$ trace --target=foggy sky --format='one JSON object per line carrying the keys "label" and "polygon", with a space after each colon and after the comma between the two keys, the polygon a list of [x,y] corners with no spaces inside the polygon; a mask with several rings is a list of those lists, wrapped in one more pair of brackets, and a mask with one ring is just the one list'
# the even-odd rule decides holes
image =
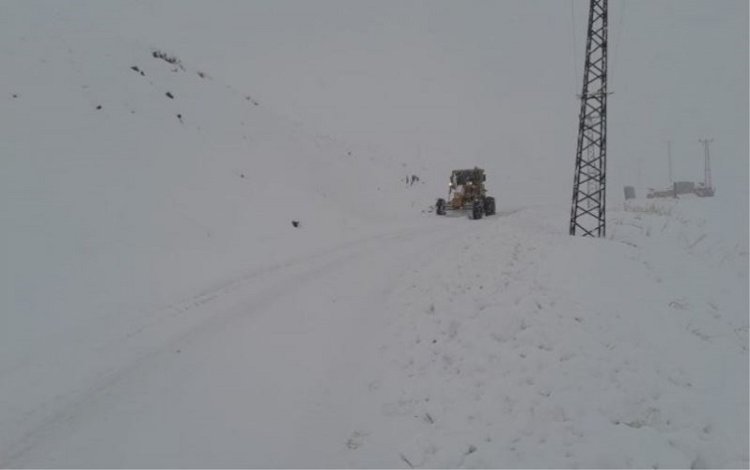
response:
{"label": "foggy sky", "polygon": [[[570,198],[575,149],[588,0],[420,1],[278,0],[258,1],[224,1],[166,0],[130,2],[43,2],[27,8],[26,26],[34,25],[33,9],[55,10],[58,18],[89,16],[92,27],[171,51],[191,63],[250,93],[269,108],[303,124],[344,140],[377,146],[385,152],[407,159],[414,154],[455,158],[455,167],[477,164],[486,166],[490,174],[518,175],[549,189],[554,198]],[[703,151],[697,139],[711,136],[716,188],[747,198],[748,162],[748,2],[741,0],[610,0],[609,119],[609,197],[620,196],[622,184],[659,187],[667,184],[667,141],[671,139],[675,179],[703,180]]]}

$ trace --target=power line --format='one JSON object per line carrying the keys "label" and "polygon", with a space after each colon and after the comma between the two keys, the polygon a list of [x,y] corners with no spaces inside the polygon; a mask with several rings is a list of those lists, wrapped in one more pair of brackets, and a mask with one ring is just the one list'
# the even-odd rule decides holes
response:
{"label": "power line", "polygon": [[623,25],[625,14],[625,10],[628,2],[624,0],[619,2],[620,6],[617,25],[614,31],[614,41],[612,45],[612,59],[611,74],[609,81],[611,86],[614,90],[614,86],[616,75],[617,65],[619,61],[619,55],[622,49],[620,46],[620,39],[623,29]]}
{"label": "power line", "polygon": [[575,13],[574,2],[576,0],[570,0],[571,24],[572,43],[573,61],[573,79],[575,84],[578,81],[577,76],[577,66],[578,68],[577,59],[577,50],[576,46],[577,42],[576,37]]}

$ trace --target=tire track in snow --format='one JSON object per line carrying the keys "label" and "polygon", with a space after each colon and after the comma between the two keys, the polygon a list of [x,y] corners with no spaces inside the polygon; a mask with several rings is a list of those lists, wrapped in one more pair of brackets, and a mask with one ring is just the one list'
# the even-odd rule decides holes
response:
{"label": "tire track in snow", "polygon": [[[102,370],[91,371],[91,377],[76,389],[62,392],[44,403],[38,403],[36,409],[26,411],[28,419],[19,423],[26,430],[0,453],[0,466],[14,466],[32,454],[34,449],[67,429],[73,428],[97,408],[97,402],[106,401],[109,391],[115,389],[140,369],[151,365],[157,359],[171,352],[176,344],[186,344],[221,330],[240,317],[257,314],[282,297],[289,295],[306,284],[326,273],[346,265],[355,259],[386,248],[393,243],[408,242],[435,233],[435,227],[431,226],[380,234],[349,242],[308,256],[302,256],[280,263],[254,270],[242,277],[220,285],[153,314],[151,321],[131,330],[118,340],[98,347],[98,352],[114,359],[115,365]],[[448,227],[448,237],[443,232],[440,238],[452,238],[459,227]],[[166,331],[176,329],[182,332]]]}

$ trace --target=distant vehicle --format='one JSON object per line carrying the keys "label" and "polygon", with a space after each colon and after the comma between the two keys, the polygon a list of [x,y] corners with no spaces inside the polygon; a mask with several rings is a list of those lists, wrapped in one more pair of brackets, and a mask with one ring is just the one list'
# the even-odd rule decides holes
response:
{"label": "distant vehicle", "polygon": [[695,194],[696,185],[693,181],[675,181],[673,184],[675,194],[679,195],[682,194]]}
{"label": "distant vehicle", "polygon": [[696,183],[689,181],[678,181],[673,183],[672,187],[661,190],[650,188],[646,197],[650,199],[653,198],[659,198],[670,197],[674,198],[679,196],[679,195],[692,194],[702,197],[712,197],[714,194],[714,190],[712,187],[708,187],[703,183]]}
{"label": "distant vehicle", "polygon": [[657,198],[676,197],[674,187],[670,188],[661,190],[657,190],[653,188],[649,188],[647,195],[646,194],[647,199]]}
{"label": "distant vehicle", "polygon": [[471,169],[454,170],[451,175],[449,183],[449,190],[448,199],[438,198],[435,206],[437,215],[446,215],[448,210],[455,211],[468,211],[472,219],[480,219],[485,215],[495,215],[495,198],[486,195],[485,180],[486,182],[486,175],[483,169],[476,167]]}
{"label": "distant vehicle", "polygon": [[713,197],[715,192],[713,187],[706,187],[704,183],[698,183],[694,190],[694,194],[695,194],[700,197]]}

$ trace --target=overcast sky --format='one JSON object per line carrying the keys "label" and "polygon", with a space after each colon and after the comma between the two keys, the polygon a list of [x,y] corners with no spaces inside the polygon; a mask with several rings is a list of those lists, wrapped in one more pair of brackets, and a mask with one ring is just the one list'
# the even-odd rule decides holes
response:
{"label": "overcast sky", "polygon": [[[14,24],[34,28],[34,11],[55,12],[57,20],[90,18],[91,28],[171,51],[195,66],[205,68],[216,77],[250,93],[269,108],[330,135],[357,143],[374,144],[389,153],[407,158],[412,154],[455,156],[456,167],[478,163],[498,174],[526,173],[524,177],[546,181],[561,195],[571,187],[576,140],[578,105],[576,94],[580,94],[588,0],[416,1],[297,0],[231,1],[164,0],[160,1],[24,3],[28,17]],[[638,165],[642,187],[667,185],[667,141],[671,139],[675,179],[703,180],[701,137],[713,137],[714,180],[718,188],[747,196],[748,164],[748,2],[744,0],[610,0],[610,40],[609,171],[610,194],[621,193],[621,184],[639,184]]]}

